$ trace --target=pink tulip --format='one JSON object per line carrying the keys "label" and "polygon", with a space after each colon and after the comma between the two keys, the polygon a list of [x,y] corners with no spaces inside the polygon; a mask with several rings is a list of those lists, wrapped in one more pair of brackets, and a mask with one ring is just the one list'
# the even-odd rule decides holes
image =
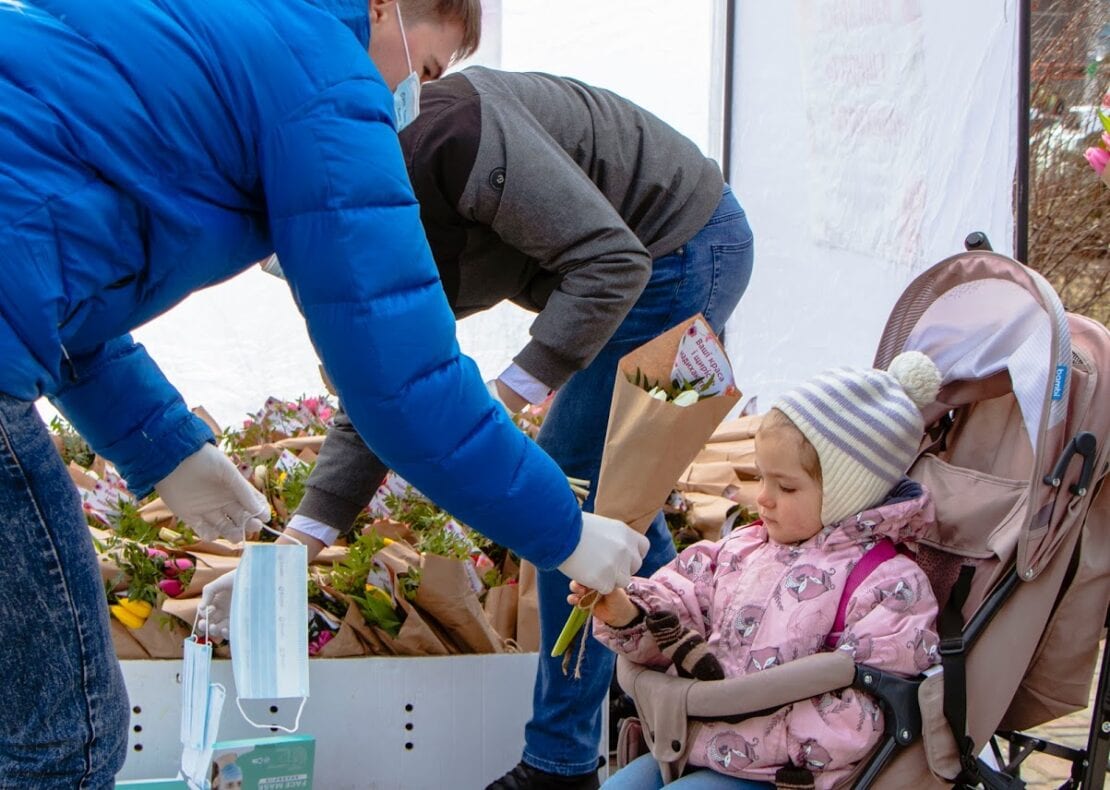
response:
{"label": "pink tulip", "polygon": [[1091,147],[1086,150],[1085,155],[1086,159],[1100,177],[1110,161],[1110,151],[1103,148]]}
{"label": "pink tulip", "polygon": [[163,571],[168,577],[176,577],[181,573],[194,568],[193,562],[187,558],[181,557],[167,560],[164,564]]}
{"label": "pink tulip", "polygon": [[175,598],[181,595],[185,590],[184,586],[178,579],[163,579],[156,584],[161,591],[171,598]]}
{"label": "pink tulip", "polygon": [[155,560],[160,560],[164,561],[169,559],[169,555],[165,552],[159,549],[151,547],[147,547],[147,553],[149,557]]}
{"label": "pink tulip", "polygon": [[315,656],[319,653],[320,647],[316,641],[308,641],[308,656]]}
{"label": "pink tulip", "polygon": [[323,630],[318,636],[316,641],[320,648],[326,645],[334,636],[332,632],[328,630]]}

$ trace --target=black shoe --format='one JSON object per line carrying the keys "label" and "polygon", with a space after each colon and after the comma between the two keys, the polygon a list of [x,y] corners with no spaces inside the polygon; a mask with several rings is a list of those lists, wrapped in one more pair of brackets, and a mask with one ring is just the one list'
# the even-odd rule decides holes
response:
{"label": "black shoe", "polygon": [[571,776],[559,775],[543,771],[527,764],[522,761],[504,776],[487,786],[485,790],[597,790],[600,786],[597,771]]}

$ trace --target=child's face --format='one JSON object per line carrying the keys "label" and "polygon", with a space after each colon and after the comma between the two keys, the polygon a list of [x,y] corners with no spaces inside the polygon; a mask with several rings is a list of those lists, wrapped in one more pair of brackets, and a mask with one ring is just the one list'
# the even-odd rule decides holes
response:
{"label": "child's face", "polygon": [[817,534],[823,526],[820,519],[822,500],[821,487],[801,465],[801,434],[792,428],[784,427],[757,433],[755,445],[756,463],[762,478],[759,494],[756,499],[759,513],[771,539],[779,543],[794,543],[806,540]]}

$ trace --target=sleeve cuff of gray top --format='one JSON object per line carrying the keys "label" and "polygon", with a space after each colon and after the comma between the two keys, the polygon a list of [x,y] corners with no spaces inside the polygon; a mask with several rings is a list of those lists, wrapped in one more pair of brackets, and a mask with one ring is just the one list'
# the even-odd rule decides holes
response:
{"label": "sleeve cuff of gray top", "polygon": [[513,360],[519,367],[545,384],[552,390],[559,390],[579,368],[576,364],[559,355],[537,340],[532,339]]}
{"label": "sleeve cuff of gray top", "polygon": [[311,485],[307,485],[305,493],[295,513],[302,515],[337,529],[342,536],[348,534],[353,527],[356,519],[365,506]]}

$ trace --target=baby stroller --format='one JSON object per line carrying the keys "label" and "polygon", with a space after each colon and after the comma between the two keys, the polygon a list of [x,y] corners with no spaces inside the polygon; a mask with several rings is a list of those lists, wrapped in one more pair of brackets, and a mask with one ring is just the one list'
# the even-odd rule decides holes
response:
{"label": "baby stroller", "polygon": [[[943,786],[1021,788],[1020,764],[1036,750],[1070,761],[1071,777],[1062,787],[1102,788],[1110,752],[1110,651],[1103,655],[1088,741],[1085,749],[1073,749],[1024,735],[1021,731],[1086,707],[1101,636],[1110,616],[1110,494],[1104,486],[1110,455],[1110,332],[1098,322],[1065,312],[1056,294],[1041,276],[1013,260],[991,252],[982,234],[971,234],[968,251],[940,262],[915,279],[894,306],[873,363],[884,370],[899,352],[915,349],[930,355],[942,372],[944,382],[936,403],[925,409],[926,434],[909,475],[932,489],[937,509],[937,527],[919,543],[916,560],[928,575],[941,608],[938,623],[940,664],[910,680],[855,663],[845,652],[818,653],[744,677],[718,681],[687,680],[618,660],[618,683],[635,701],[638,717],[624,722],[618,746],[619,765],[636,754],[636,734],[659,762],[665,780],[674,781],[686,766],[685,748],[699,719],[718,720],[768,713],[790,703],[851,686],[876,696],[884,713],[884,739],[841,786],[892,788]],[[984,249],[971,249],[974,236]]]}

